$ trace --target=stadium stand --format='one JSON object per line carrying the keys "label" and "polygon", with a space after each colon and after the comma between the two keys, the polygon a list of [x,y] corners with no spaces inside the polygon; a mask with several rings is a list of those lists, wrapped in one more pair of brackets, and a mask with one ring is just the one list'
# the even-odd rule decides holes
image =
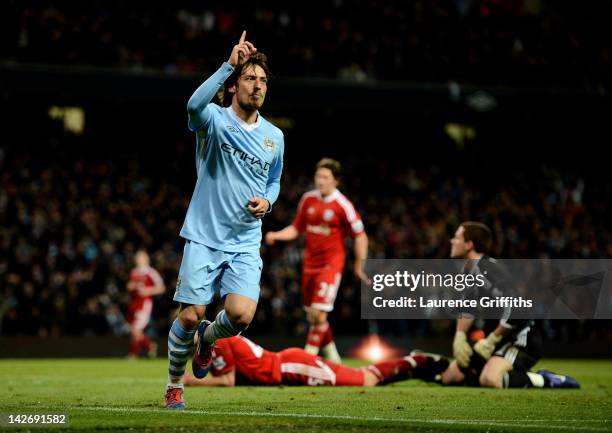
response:
{"label": "stadium stand", "polygon": [[154,5],[144,2],[11,1],[3,8],[0,59],[29,63],[99,66],[138,71],[162,71],[169,75],[198,73],[217,69],[217,59],[227,56],[228,38],[247,28],[257,46],[266,47],[276,74],[286,76],[330,77],[350,81],[392,80],[445,82],[449,80],[482,84],[584,88],[598,92],[609,91],[612,77],[610,41],[604,3],[581,8],[572,3],[537,0],[454,0],[385,2],[378,0],[325,0],[314,7],[280,1],[226,2],[216,0],[204,2],[187,1]]}

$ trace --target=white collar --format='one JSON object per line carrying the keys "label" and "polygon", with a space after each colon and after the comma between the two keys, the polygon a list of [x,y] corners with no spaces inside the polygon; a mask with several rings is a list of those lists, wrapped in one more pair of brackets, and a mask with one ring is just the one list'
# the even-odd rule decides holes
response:
{"label": "white collar", "polygon": [[324,198],[318,190],[317,191],[317,192],[319,199],[326,203],[332,202],[338,198],[340,194],[340,191],[337,189],[335,189],[332,193],[325,197]]}
{"label": "white collar", "polygon": [[247,124],[243,119],[241,119],[233,109],[231,105],[227,107],[226,108],[226,109],[230,116],[244,129],[249,132],[250,132],[260,126],[261,121],[261,117],[259,113],[257,112],[257,121],[251,124]]}

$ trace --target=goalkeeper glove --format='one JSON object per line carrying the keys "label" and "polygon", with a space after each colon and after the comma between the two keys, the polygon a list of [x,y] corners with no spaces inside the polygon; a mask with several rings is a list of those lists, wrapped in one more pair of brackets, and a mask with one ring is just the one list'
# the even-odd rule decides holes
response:
{"label": "goalkeeper glove", "polygon": [[478,341],[474,346],[474,350],[486,360],[488,360],[492,355],[494,351],[496,345],[501,341],[503,337],[491,332],[487,337]]}
{"label": "goalkeeper glove", "polygon": [[460,367],[468,367],[473,351],[469,343],[468,344],[466,333],[462,331],[457,331],[454,338],[453,345],[453,355],[455,359]]}

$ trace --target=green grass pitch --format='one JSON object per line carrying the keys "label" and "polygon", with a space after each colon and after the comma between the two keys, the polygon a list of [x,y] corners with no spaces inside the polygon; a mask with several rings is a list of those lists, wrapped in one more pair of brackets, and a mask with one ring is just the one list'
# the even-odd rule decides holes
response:
{"label": "green grass pitch", "polygon": [[[389,386],[372,388],[254,387],[219,388],[186,388],[188,410],[180,412],[163,409],[163,396],[165,388],[166,361],[133,361],[113,359],[79,359],[75,360],[0,360],[0,375],[3,391],[0,395],[0,412],[4,415],[26,413],[68,413],[70,424],[64,427],[26,427],[32,432],[53,431],[87,432],[100,431],[147,432],[284,432],[424,432],[428,431],[477,432],[612,432],[612,361],[544,360],[538,366],[575,376],[583,386],[581,390],[495,390],[471,388],[446,388],[417,381],[408,381]],[[24,431],[4,423],[0,431]]]}

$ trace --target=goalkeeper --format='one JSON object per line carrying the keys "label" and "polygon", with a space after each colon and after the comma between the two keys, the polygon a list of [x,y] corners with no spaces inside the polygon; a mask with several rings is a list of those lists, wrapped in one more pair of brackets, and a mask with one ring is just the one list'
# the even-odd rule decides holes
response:
{"label": "goalkeeper", "polygon": [[[546,370],[541,370],[536,373],[529,371],[541,357],[541,338],[533,320],[523,320],[509,319],[509,311],[504,311],[501,321],[485,321],[484,328],[475,323],[475,318],[458,318],[453,343],[453,354],[455,359],[442,376],[442,384],[465,384],[476,386],[499,388],[559,387],[568,388],[580,387],[572,377],[555,374]],[[476,275],[484,275],[489,283],[486,290],[493,296],[503,293],[504,284],[510,281],[503,269],[497,261],[486,255],[491,248],[492,240],[491,230],[484,224],[477,222],[465,222],[460,225],[451,241],[451,258],[466,260],[466,272]],[[483,338],[468,340],[468,333],[475,325]]]}

